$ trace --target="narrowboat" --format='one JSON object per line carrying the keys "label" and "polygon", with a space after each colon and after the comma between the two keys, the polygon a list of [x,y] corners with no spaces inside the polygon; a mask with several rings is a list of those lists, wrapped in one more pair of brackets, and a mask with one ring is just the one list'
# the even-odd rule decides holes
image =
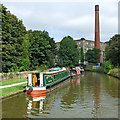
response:
{"label": "narrowboat", "polygon": [[70,71],[71,75],[71,77],[77,76],[81,74],[80,69],[80,67],[76,67],[74,69],[73,67]]}
{"label": "narrowboat", "polygon": [[84,72],[84,68],[82,67],[81,66],[80,72],[83,73]]}
{"label": "narrowboat", "polygon": [[26,88],[26,92],[29,94],[37,94],[46,93],[48,88],[49,88],[70,77],[70,73],[69,70],[57,69],[53,69],[48,72],[41,72],[29,73],[25,73],[28,79]]}

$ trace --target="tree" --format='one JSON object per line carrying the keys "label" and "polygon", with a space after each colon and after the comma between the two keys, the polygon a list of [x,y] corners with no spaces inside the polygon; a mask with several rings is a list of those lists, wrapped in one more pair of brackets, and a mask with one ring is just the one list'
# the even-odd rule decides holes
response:
{"label": "tree", "polygon": [[3,72],[9,72],[18,70],[18,68],[19,68],[21,64],[20,61],[21,63],[21,58],[23,51],[22,44],[24,40],[24,37],[26,33],[26,29],[25,26],[24,26],[22,21],[18,19],[15,15],[11,14],[10,11],[7,11],[7,8],[2,5],[2,68]]}
{"label": "tree", "polygon": [[25,71],[29,70],[30,64],[29,56],[30,56],[29,52],[29,48],[30,46],[28,34],[26,34],[23,42],[22,45],[23,50],[21,58],[20,66],[19,71]]}
{"label": "tree", "polygon": [[106,61],[103,66],[104,66],[104,72],[107,73],[114,68],[113,67],[113,66],[110,61]]}
{"label": "tree", "polygon": [[98,63],[100,58],[100,50],[96,48],[91,49],[93,50],[90,49],[86,52],[85,57],[86,61],[88,61],[90,63]]}
{"label": "tree", "polygon": [[56,52],[54,51],[56,51],[55,48],[56,46],[54,41],[53,38],[50,38],[48,32],[44,31],[40,31],[36,30],[35,31],[29,30],[28,32],[29,36],[30,46],[29,52],[30,50],[30,64],[31,62],[30,66],[31,70],[33,70],[37,68],[38,67],[43,64],[49,66],[50,68],[53,64],[54,66],[54,57]]}
{"label": "tree", "polygon": [[81,63],[84,63],[84,54],[83,47],[81,47]]}
{"label": "tree", "polygon": [[75,65],[79,63],[79,53],[76,42],[74,41],[72,37],[68,36],[66,37],[64,37],[60,43],[59,55],[59,59],[61,59],[61,65],[70,66],[71,66]]}
{"label": "tree", "polygon": [[[43,64],[44,64],[50,67],[54,65],[54,61],[56,53],[56,45],[54,39],[50,37],[47,31],[37,31],[39,30],[33,31],[31,30],[27,31],[22,21],[18,19],[15,15],[11,14],[10,11],[7,11],[7,8],[2,5],[2,11],[0,8],[0,12],[2,12],[2,68],[3,72],[23,71],[30,70],[35,70],[35,69]],[[1,34],[0,37],[1,39]],[[1,31],[1,27],[0,29]]]}
{"label": "tree", "polygon": [[113,36],[106,44],[107,44],[105,50],[105,54],[106,60],[105,58],[106,62],[108,60],[115,66],[120,66],[120,34],[117,34]]}

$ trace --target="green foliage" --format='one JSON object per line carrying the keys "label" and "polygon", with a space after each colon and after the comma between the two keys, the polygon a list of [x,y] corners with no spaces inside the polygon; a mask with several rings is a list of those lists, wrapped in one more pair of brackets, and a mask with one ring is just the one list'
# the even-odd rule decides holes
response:
{"label": "green foliage", "polygon": [[83,47],[81,47],[81,63],[84,63],[84,54]]}
{"label": "green foliage", "polygon": [[91,49],[93,50],[90,49],[86,52],[85,57],[86,61],[88,61],[90,63],[98,63],[100,60],[100,50],[96,48]]}
{"label": "green foliage", "polygon": [[113,36],[109,41],[108,43],[107,41],[107,43],[105,51],[106,60],[108,60],[115,66],[120,66],[120,34],[117,34]]}
{"label": "green foliage", "polygon": [[55,64],[56,46],[54,39],[49,36],[48,32],[44,31],[37,31],[39,30],[33,31],[32,30],[26,31],[26,30],[25,26],[24,26],[22,21],[18,19],[15,15],[11,14],[10,11],[7,11],[7,8],[3,6],[2,7],[2,48],[2,68],[3,72],[25,71],[31,70],[35,70],[35,69],[43,64],[50,67],[54,65]]}
{"label": "green foliage", "polygon": [[103,64],[104,68],[104,72],[107,73],[111,70],[112,70],[114,66],[112,65],[110,61],[107,61]]}
{"label": "green foliage", "polygon": [[72,64],[72,66],[79,63],[79,53],[76,42],[74,41],[72,37],[68,36],[66,37],[64,37],[60,43],[59,55],[59,59],[60,61],[59,65],[71,66]]}
{"label": "green foliage", "polygon": [[50,38],[48,32],[44,31],[40,31],[34,30],[36,31],[29,30],[28,32],[29,36],[30,46],[29,50],[30,54],[30,64],[31,62],[30,66],[31,70],[34,70],[42,64],[44,64],[51,67],[52,66],[54,65],[54,61],[56,52],[55,47],[56,49],[56,45],[53,39],[54,38]]}
{"label": "green foliage", "polygon": [[48,66],[44,65],[41,65],[35,69],[38,70],[42,72],[48,70]]}
{"label": "green foliage", "polygon": [[6,7],[2,6],[2,70],[5,72],[12,72],[18,70],[19,66],[20,67],[21,58],[23,51],[22,52],[23,47],[22,49],[22,44],[24,40],[24,36],[26,32],[26,29],[23,24],[21,20],[19,20],[16,16],[11,14],[7,9]]}
{"label": "green foliage", "polygon": [[113,69],[108,72],[108,74],[114,76],[118,78],[120,78],[120,69],[116,68]]}
{"label": "green foliage", "polygon": [[30,65],[29,54],[29,49],[30,45],[29,41],[28,34],[26,34],[24,40],[22,44],[23,52],[21,58],[20,68],[19,71],[25,71],[29,70]]}

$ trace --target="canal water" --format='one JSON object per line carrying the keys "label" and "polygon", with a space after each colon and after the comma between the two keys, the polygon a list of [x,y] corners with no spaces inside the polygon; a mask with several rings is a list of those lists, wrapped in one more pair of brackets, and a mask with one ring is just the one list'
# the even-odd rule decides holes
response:
{"label": "canal water", "polygon": [[120,84],[119,80],[113,77],[104,74],[93,72],[84,72],[81,76],[66,80],[64,84],[60,87],[53,91],[48,94],[43,94],[43,96],[27,96],[27,94],[23,93],[16,95],[7,98],[2,101],[2,117],[5,118],[118,118],[118,104],[118,98],[119,100],[118,91],[118,84]]}

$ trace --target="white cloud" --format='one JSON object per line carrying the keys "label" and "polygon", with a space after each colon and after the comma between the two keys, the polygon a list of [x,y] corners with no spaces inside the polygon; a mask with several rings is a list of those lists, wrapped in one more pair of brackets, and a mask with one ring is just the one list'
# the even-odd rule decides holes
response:
{"label": "white cloud", "polygon": [[60,41],[63,37],[69,35],[73,37],[74,39],[83,37],[90,40],[94,40],[94,26],[95,18],[94,20],[95,14],[95,5],[99,3],[100,13],[100,21],[101,41],[105,41],[110,39],[111,35],[113,35],[117,32],[118,28],[118,15],[117,0],[106,2],[99,0],[92,2],[85,2],[89,0],[87,0],[79,2],[77,1],[69,2],[63,3],[65,2],[31,2],[23,2],[17,3],[16,1],[14,2],[10,2],[11,0],[8,2],[7,0],[4,4],[8,9],[20,19],[22,19],[27,29],[31,29],[46,30],[50,33],[51,37],[54,37],[56,41]]}

